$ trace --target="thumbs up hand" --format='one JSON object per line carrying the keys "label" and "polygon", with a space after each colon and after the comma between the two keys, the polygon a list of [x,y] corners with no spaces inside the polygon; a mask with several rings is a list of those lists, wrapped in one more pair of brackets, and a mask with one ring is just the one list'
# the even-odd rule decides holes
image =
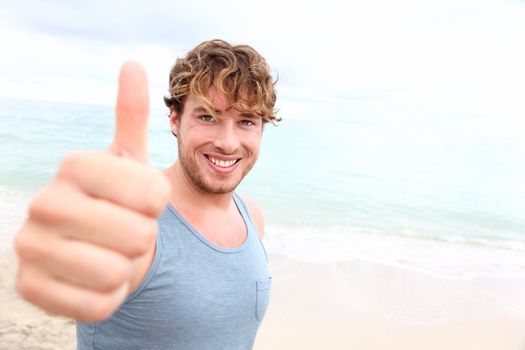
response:
{"label": "thumbs up hand", "polygon": [[137,63],[129,62],[122,66],[119,82],[119,90],[116,108],[116,130],[113,142],[107,152],[78,152],[66,156],[53,180],[31,201],[27,219],[16,236],[15,245],[19,263],[16,284],[17,291],[23,298],[49,312],[84,321],[98,321],[108,318],[122,303],[130,291],[145,274],[154,253],[157,228],[156,217],[161,214],[168,202],[171,189],[169,182],[162,172],[148,166],[147,146],[148,96],[147,78],[143,67]]}

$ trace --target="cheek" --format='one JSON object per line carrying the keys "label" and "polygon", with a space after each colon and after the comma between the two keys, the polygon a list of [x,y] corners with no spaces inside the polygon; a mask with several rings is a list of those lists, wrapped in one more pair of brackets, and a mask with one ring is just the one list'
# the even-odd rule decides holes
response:
{"label": "cheek", "polygon": [[187,152],[191,153],[195,151],[199,150],[213,142],[213,138],[211,138],[198,131],[197,129],[180,128],[178,129],[179,133],[178,138],[183,145]]}

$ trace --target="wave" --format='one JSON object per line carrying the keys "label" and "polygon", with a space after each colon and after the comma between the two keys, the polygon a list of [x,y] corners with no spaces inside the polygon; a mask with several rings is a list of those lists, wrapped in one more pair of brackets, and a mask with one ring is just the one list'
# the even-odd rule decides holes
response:
{"label": "wave", "polygon": [[404,232],[396,234],[358,227],[326,227],[322,228],[275,226],[268,225],[265,244],[269,253],[282,254],[294,259],[316,263],[334,263],[346,261],[362,261],[389,265],[434,274],[448,278],[473,278],[484,275],[525,277],[525,242],[518,241],[462,237],[438,236],[430,237]]}
{"label": "wave", "polygon": [[[375,228],[340,226],[296,226],[268,224],[264,241],[267,251],[271,254],[280,254],[303,261],[318,263],[334,263],[346,261],[363,261],[384,264],[438,275],[448,278],[472,278],[483,275],[525,277],[525,242],[517,240],[463,236],[437,235],[421,235],[414,231],[406,231],[394,232]],[[34,192],[21,192],[0,186],[0,252],[6,252],[12,245],[12,239],[26,216],[26,208]]]}

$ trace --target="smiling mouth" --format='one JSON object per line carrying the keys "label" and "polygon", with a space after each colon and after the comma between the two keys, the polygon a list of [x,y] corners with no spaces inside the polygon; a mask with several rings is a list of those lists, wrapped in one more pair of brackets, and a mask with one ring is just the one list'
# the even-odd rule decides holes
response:
{"label": "smiling mouth", "polygon": [[240,159],[228,160],[223,160],[217,159],[211,156],[207,155],[206,154],[206,158],[213,164],[218,167],[223,168],[229,168],[235,165]]}

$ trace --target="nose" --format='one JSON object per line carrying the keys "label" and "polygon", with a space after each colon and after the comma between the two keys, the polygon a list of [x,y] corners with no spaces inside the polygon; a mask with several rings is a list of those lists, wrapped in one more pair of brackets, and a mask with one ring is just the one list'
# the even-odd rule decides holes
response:
{"label": "nose", "polygon": [[216,129],[216,134],[214,140],[214,146],[219,149],[225,154],[233,154],[240,146],[240,141],[239,136],[236,131],[234,123],[221,123]]}

